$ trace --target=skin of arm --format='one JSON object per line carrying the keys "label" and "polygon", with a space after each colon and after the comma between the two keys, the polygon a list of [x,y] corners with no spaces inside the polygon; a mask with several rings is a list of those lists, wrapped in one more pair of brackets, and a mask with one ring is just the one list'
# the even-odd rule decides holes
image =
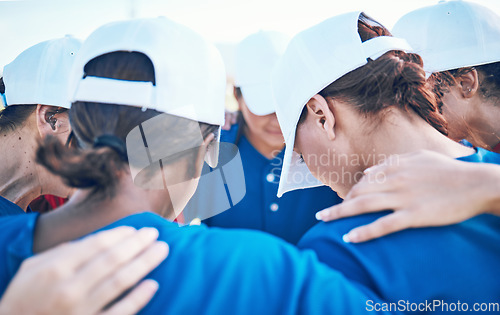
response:
{"label": "skin of arm", "polygon": [[484,197],[488,203],[488,207],[487,208],[490,213],[500,216],[500,166],[496,165],[486,164],[477,165],[478,174],[475,176],[483,176],[484,184]]}
{"label": "skin of arm", "polygon": [[477,163],[470,163],[452,159],[434,152],[426,151],[417,152],[393,157],[380,164],[365,170],[365,176],[350,190],[343,203],[321,211],[316,215],[319,220],[328,221],[368,213],[389,210],[394,211],[369,224],[353,229],[344,236],[344,241],[356,243],[366,241],[405,229],[411,228],[448,225],[458,223],[480,214],[487,213],[500,215],[500,166],[495,164]]}

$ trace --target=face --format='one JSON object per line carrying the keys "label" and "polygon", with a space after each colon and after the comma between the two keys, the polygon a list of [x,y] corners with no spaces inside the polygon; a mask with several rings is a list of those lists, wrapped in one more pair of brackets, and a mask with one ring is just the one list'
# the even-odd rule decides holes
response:
{"label": "face", "polygon": [[[210,135],[199,149],[194,160],[192,155],[184,158],[180,158],[172,163],[164,164],[162,168],[163,171],[153,173],[149,179],[144,177],[142,187],[147,187],[147,185],[154,185],[152,192],[153,207],[159,215],[171,220],[175,219],[183,210],[196,191],[204,162],[204,158],[207,151],[207,143],[213,140],[213,135]],[[157,189],[165,187],[166,184],[166,189]]]}
{"label": "face", "polygon": [[278,148],[282,149],[284,146],[284,139],[275,113],[263,116],[259,116],[252,113],[248,108],[242,96],[238,100],[239,106],[244,118],[248,128],[247,132],[250,133],[251,138],[270,147]]}
{"label": "face", "polygon": [[[36,122],[40,138],[43,140],[50,136],[58,139],[62,144],[66,144],[71,131],[69,120],[68,110],[59,107],[44,105],[38,105],[36,111]],[[62,178],[53,174],[36,163],[36,173],[42,186],[42,190],[46,193],[62,197],[68,197],[72,194],[73,190],[66,186],[63,182]]]}
{"label": "face", "polygon": [[355,117],[340,104],[336,104],[335,113],[330,110],[325,99],[318,95],[307,104],[307,117],[297,126],[294,151],[302,156],[304,162],[315,177],[338,193],[340,197],[345,196],[352,186],[362,177],[364,169],[362,155],[352,140],[359,136],[356,130],[360,129],[356,122]]}

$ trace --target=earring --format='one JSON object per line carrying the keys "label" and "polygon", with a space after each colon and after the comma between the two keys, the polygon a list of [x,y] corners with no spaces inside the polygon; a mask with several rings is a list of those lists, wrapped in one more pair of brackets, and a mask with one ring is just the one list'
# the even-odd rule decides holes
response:
{"label": "earring", "polygon": [[469,93],[472,91],[470,87],[468,90]]}
{"label": "earring", "polygon": [[[58,109],[57,109],[53,112],[47,112],[45,115],[46,122],[48,122],[53,130],[55,130],[56,129],[57,118],[54,116],[62,112]],[[60,123],[59,125],[57,127],[60,127]]]}
{"label": "earring", "polygon": [[[55,131],[56,127],[57,118],[53,117],[56,115],[54,114],[53,114],[49,116],[48,121],[53,131],[54,129]],[[59,125],[58,127],[60,127]]]}

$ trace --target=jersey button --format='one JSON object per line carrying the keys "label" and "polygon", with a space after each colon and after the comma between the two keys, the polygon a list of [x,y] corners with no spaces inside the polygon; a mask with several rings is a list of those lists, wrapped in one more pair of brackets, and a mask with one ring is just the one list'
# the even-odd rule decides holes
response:
{"label": "jersey button", "polygon": [[266,180],[270,183],[274,182],[275,177],[274,175],[270,173],[270,175],[269,173],[266,177]]}
{"label": "jersey button", "polygon": [[270,209],[273,213],[274,212],[278,211],[279,207],[277,203],[273,203],[270,205]]}

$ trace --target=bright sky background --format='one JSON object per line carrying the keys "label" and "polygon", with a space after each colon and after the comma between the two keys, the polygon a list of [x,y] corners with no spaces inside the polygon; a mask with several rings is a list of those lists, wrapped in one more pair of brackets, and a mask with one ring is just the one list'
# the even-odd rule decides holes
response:
{"label": "bright sky background", "polygon": [[[152,17],[164,15],[190,27],[218,45],[226,61],[228,73],[232,73],[232,50],[235,44],[246,36],[261,29],[281,31],[292,35],[333,15],[356,10],[363,10],[390,29],[403,14],[420,7],[435,4],[439,0],[256,0],[76,0],[47,0],[5,1],[0,0],[0,68],[11,61],[15,56],[28,47],[42,41],[70,34],[83,39],[99,26],[107,22],[135,17]],[[468,0],[486,6],[500,14],[500,0]]]}

